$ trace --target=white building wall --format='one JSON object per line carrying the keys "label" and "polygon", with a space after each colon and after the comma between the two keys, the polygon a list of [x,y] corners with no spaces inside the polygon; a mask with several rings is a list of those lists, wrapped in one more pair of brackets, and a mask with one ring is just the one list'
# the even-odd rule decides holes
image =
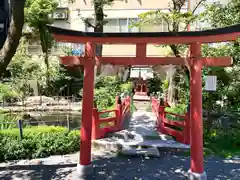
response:
{"label": "white building wall", "polygon": [[[168,7],[170,0],[161,1],[159,0],[116,0],[113,5],[105,8],[104,12],[107,16],[106,15],[106,19],[112,19],[133,18],[137,18],[139,14],[153,10],[162,9],[168,11]],[[76,3],[70,6],[70,15],[69,22],[64,22],[56,21],[54,24],[59,27],[76,30],[81,31],[86,31],[87,27],[82,20],[82,18],[88,18],[93,19],[94,12],[91,0],[76,0]],[[135,45],[103,45],[103,55],[108,56],[135,56],[135,52],[136,50]],[[160,55],[164,53],[160,48],[153,45],[147,45],[147,56],[153,56]],[[156,27],[154,28],[152,27],[147,29],[147,31],[161,31],[163,30]],[[197,0],[191,0],[190,3],[190,9],[194,8]],[[187,9],[187,4],[185,5],[186,9]]]}

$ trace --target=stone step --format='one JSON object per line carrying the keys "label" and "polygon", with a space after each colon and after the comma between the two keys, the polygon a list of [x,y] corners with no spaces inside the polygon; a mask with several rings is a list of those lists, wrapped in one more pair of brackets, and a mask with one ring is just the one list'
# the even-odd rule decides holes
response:
{"label": "stone step", "polygon": [[112,138],[107,138],[96,140],[93,141],[94,146],[108,151],[117,152],[124,155],[131,155],[129,156],[136,155],[155,156],[159,156],[165,154],[175,154],[175,155],[189,151],[189,145],[184,145],[186,144],[179,143],[173,140],[147,140],[141,141],[131,140],[127,140],[119,139],[115,137],[110,137]]}
{"label": "stone step", "polygon": [[155,147],[152,147],[148,148],[121,148],[123,149],[119,152],[121,155],[132,156],[145,156],[156,157],[160,157],[160,154],[157,148]]}
{"label": "stone step", "polygon": [[134,101],[134,104],[137,110],[146,110],[149,106],[149,101]]}
{"label": "stone step", "polygon": [[134,101],[148,101],[149,102],[150,101],[150,97],[145,95],[134,95],[133,98]]}
{"label": "stone step", "polygon": [[109,133],[107,137],[113,137],[125,140],[137,140],[141,141],[146,140],[174,140],[172,136],[167,135],[158,133],[155,131],[146,129],[141,127],[138,127],[133,130],[135,131],[128,130],[124,130],[112,133]]}
{"label": "stone step", "polygon": [[145,141],[134,144],[135,143],[126,143],[127,146],[134,148],[139,148],[143,147],[144,148],[155,147],[162,151],[166,150],[170,151],[168,150],[186,151],[190,149],[189,145],[188,145],[174,141],[175,140],[145,140]]}

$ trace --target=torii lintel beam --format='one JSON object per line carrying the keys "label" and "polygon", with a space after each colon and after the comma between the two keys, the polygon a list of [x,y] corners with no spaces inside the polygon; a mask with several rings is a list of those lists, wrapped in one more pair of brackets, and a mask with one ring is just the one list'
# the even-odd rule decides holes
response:
{"label": "torii lintel beam", "polygon": [[[178,57],[140,57],[100,57],[96,56],[95,58],[95,62],[97,65],[100,61],[101,64],[123,65],[167,65],[171,64],[176,65],[184,65],[186,64],[186,60],[184,58]],[[232,58],[230,57],[201,57],[202,62],[203,66],[209,67],[212,66],[218,66],[227,67],[232,65]],[[61,57],[61,62],[63,65],[72,66],[77,66],[84,65],[86,61],[90,61],[90,59],[86,57],[72,56],[65,56]]]}
{"label": "torii lintel beam", "polygon": [[167,44],[190,44],[195,42],[204,43],[224,42],[229,41],[236,40],[240,35],[240,24],[235,25],[223,28],[213,29],[201,31],[193,31],[171,32],[150,32],[128,33],[108,33],[86,32],[78,31],[51,26],[48,26],[49,30],[53,34],[56,41],[76,43],[84,43],[91,42],[99,44],[129,44],[144,43]]}

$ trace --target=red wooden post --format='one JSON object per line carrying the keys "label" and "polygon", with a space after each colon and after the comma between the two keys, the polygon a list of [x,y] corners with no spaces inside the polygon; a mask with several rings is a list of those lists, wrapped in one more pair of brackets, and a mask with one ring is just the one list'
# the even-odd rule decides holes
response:
{"label": "red wooden post", "polygon": [[203,134],[202,113],[202,72],[201,51],[201,44],[199,43],[194,43],[190,45],[191,59],[190,66],[191,64],[190,75],[190,133],[191,137],[190,139],[191,151],[190,149],[191,155],[191,164],[190,175],[194,177],[192,178],[198,177],[200,176],[204,178],[206,175],[204,171],[204,166],[203,145]]}
{"label": "red wooden post", "polygon": [[127,105],[128,107],[127,112],[129,113],[131,110],[131,101],[130,96],[127,96]]}
{"label": "red wooden post", "polygon": [[165,106],[159,106],[159,113],[160,125],[159,123],[161,133],[165,133],[164,122],[163,121],[165,118]]}
{"label": "red wooden post", "polygon": [[117,127],[119,130],[123,127],[121,127],[122,123],[122,106],[123,105],[119,104],[117,106]]}
{"label": "red wooden post", "polygon": [[84,73],[83,92],[82,113],[81,134],[80,155],[80,164],[78,164],[77,170],[81,175],[85,174],[87,170],[85,169],[91,167],[92,166],[89,166],[91,162],[91,144],[92,124],[93,100],[94,79],[94,67],[95,63],[94,59],[95,55],[95,44],[88,42],[85,46],[85,55],[86,61],[84,65]]}
{"label": "red wooden post", "polygon": [[184,125],[184,143],[186,144],[190,144],[190,120],[189,113],[187,113],[185,114]]}
{"label": "red wooden post", "polygon": [[117,107],[119,99],[119,96],[116,96],[115,101],[116,107]]}
{"label": "red wooden post", "polygon": [[99,109],[95,108],[93,110],[93,115],[92,130],[92,140],[95,140],[99,138],[100,132],[100,121],[99,117],[98,110]]}

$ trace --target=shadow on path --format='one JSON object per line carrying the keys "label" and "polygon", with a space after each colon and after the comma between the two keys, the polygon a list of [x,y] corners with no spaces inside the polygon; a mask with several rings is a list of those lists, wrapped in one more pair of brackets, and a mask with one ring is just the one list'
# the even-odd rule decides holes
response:
{"label": "shadow on path", "polygon": [[67,164],[63,165],[16,165],[4,167],[0,167],[0,179],[9,180],[15,179],[22,180],[43,180],[60,179],[64,179],[75,169],[76,165],[77,164]]}
{"label": "shadow on path", "polygon": [[[177,180],[186,179],[186,173],[190,167],[189,163],[190,161],[188,157],[166,156],[159,158],[153,158],[135,157],[131,158],[123,157],[116,157],[104,158],[98,159],[93,162],[94,167],[94,171],[91,180],[135,180],[133,179],[150,180],[158,179],[165,180]],[[25,165],[11,166],[0,168],[0,179],[10,180],[11,179],[35,180],[66,179],[72,179],[71,176],[72,172],[76,171],[76,164],[69,164],[65,165]],[[236,160],[228,161],[220,158],[216,158],[210,157],[205,162],[205,169],[208,175],[208,180],[225,180],[229,179],[234,180],[240,180],[240,160]]]}

